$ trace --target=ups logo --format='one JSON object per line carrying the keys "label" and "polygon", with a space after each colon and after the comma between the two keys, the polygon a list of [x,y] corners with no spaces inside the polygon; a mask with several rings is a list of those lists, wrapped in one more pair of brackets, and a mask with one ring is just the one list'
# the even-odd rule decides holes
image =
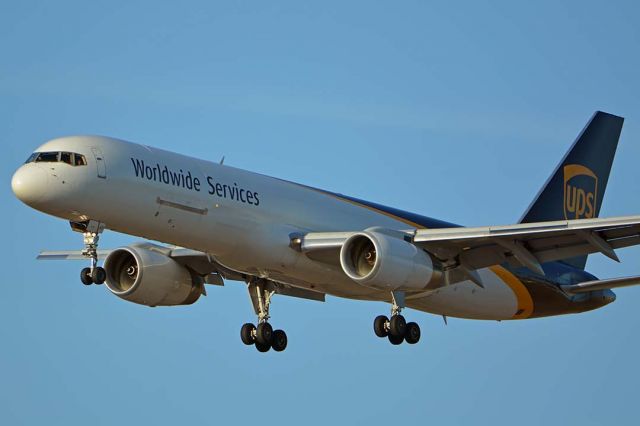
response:
{"label": "ups logo", "polygon": [[595,216],[597,199],[598,183],[598,178],[591,170],[584,166],[580,165],[568,165],[564,167],[564,211],[566,220],[592,218]]}

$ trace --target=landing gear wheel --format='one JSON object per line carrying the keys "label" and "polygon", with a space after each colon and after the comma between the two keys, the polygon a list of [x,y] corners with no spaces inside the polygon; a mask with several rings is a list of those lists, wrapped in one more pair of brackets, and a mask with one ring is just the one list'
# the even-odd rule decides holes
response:
{"label": "landing gear wheel", "polygon": [[404,337],[402,336],[398,336],[391,334],[389,334],[388,337],[389,340],[392,345],[396,346],[401,345],[404,341]]}
{"label": "landing gear wheel", "polygon": [[377,337],[384,338],[388,336],[389,334],[386,328],[386,324],[390,321],[389,320],[386,316],[378,316],[374,321],[374,331]]}
{"label": "landing gear wheel", "polygon": [[268,352],[271,348],[271,345],[269,344],[264,344],[257,342],[255,344],[256,348],[259,352],[264,353]]}
{"label": "landing gear wheel", "polygon": [[395,315],[391,318],[389,327],[391,332],[388,334],[398,337],[404,337],[406,329],[407,324],[405,318],[401,315]]}
{"label": "landing gear wheel", "polygon": [[247,286],[249,294],[254,311],[258,318],[257,325],[245,324],[241,331],[241,336],[244,343],[248,345],[253,344],[259,352],[267,352],[271,349],[277,352],[283,352],[287,347],[288,341],[286,333],[282,330],[278,330],[274,331],[269,321],[270,317],[269,311],[272,296],[277,292],[278,288],[277,284],[267,279],[254,277],[247,279]]}
{"label": "landing gear wheel", "polygon": [[93,284],[92,274],[91,273],[91,269],[89,268],[84,268],[81,270],[80,277],[81,281],[84,285],[89,286],[89,285]]}
{"label": "landing gear wheel", "polygon": [[277,330],[273,332],[271,346],[275,352],[281,352],[285,350],[287,346],[288,341],[286,333],[282,330]]}
{"label": "landing gear wheel", "polygon": [[241,334],[241,339],[244,344],[248,346],[254,344],[255,340],[254,336],[256,329],[255,325],[249,323],[242,325],[240,336]]}
{"label": "landing gear wheel", "polygon": [[420,341],[421,335],[421,331],[419,326],[416,322],[411,322],[406,325],[405,335],[404,337],[407,343],[412,345],[416,344]]}
{"label": "landing gear wheel", "polygon": [[262,345],[266,345],[270,346],[272,341],[273,335],[273,328],[268,322],[264,322],[259,324],[256,330],[256,342]]}
{"label": "landing gear wheel", "polygon": [[96,267],[91,274],[91,277],[94,283],[98,285],[103,285],[106,280],[106,272],[104,268],[100,267]]}

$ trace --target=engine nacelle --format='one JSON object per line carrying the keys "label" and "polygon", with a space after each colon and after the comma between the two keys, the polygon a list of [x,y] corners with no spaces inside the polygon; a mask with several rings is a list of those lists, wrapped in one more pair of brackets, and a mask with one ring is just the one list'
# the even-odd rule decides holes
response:
{"label": "engine nacelle", "polygon": [[342,246],[340,255],[341,265],[346,275],[360,285],[380,290],[419,290],[424,288],[440,276],[439,271],[435,270],[433,261],[429,254],[410,243],[399,237],[391,236],[376,230],[369,230],[352,235]]}
{"label": "engine nacelle", "polygon": [[194,275],[186,268],[171,258],[166,248],[147,243],[142,243],[118,249],[110,253],[105,260],[104,267],[107,276],[106,285],[111,292],[122,299],[135,303],[152,307],[161,306],[168,306],[189,305],[195,303],[204,291],[202,278]]}

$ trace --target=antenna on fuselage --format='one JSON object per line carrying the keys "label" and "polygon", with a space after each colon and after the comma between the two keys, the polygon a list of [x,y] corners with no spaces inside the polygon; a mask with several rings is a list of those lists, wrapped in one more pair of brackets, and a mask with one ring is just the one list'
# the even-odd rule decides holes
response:
{"label": "antenna on fuselage", "polygon": [[223,156],[220,161],[219,163],[220,165],[224,165],[225,157],[226,156]]}

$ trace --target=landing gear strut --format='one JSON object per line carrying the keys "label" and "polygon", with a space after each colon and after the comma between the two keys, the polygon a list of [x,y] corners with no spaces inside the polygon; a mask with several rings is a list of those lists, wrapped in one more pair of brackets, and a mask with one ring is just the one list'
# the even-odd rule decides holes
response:
{"label": "landing gear strut", "polygon": [[90,260],[90,267],[81,269],[80,278],[82,283],[88,286],[92,284],[102,285],[106,280],[106,271],[101,267],[97,266],[98,262],[98,255],[97,253],[99,238],[104,229],[104,224],[94,221],[90,221],[81,224],[75,223],[71,223],[72,229],[83,233],[84,248],[81,253],[82,255]]}
{"label": "landing gear strut", "polygon": [[404,307],[404,294],[400,292],[392,292],[392,300],[391,319],[385,316],[378,316],[374,321],[374,331],[377,336],[381,338],[387,338],[392,345],[400,345],[405,341],[409,344],[416,344],[420,341],[421,335],[421,331],[419,325],[414,322],[407,323],[401,312]]}
{"label": "landing gear strut", "polygon": [[248,289],[254,310],[258,318],[258,322],[257,326],[253,324],[244,324],[241,329],[241,340],[246,345],[254,345],[259,352],[267,352],[272,349],[277,352],[281,352],[285,350],[288,342],[286,333],[281,330],[274,330],[269,322],[270,317],[269,312],[271,298],[275,292],[275,288],[272,283],[264,279],[253,279],[248,282]]}

